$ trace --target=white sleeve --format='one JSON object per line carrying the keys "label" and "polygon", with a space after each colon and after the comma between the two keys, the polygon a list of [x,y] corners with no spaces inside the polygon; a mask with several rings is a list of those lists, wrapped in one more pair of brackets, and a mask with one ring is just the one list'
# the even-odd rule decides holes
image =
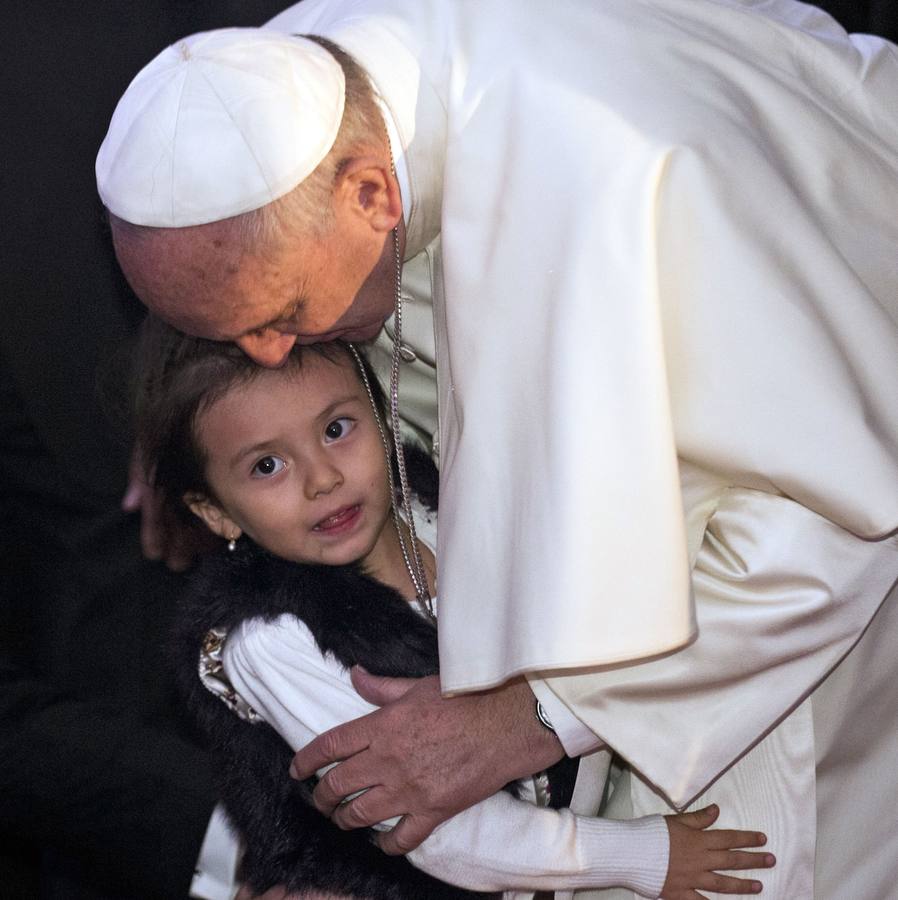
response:
{"label": "white sleeve", "polygon": [[[626,822],[578,817],[568,810],[558,811],[538,808],[500,792],[442,824],[409,858],[418,868],[444,881],[474,890],[545,889],[570,890],[624,885],[645,897],[657,897],[667,872],[669,841],[666,824],[659,815]],[[347,670],[333,659],[322,655],[307,627],[294,616],[284,615],[270,622],[255,619],[244,623],[229,636],[223,657],[225,671],[236,691],[297,750],[320,733],[376,709],[354,691]]]}
{"label": "white sleeve", "polygon": [[529,681],[535,692],[550,689],[586,727],[616,750],[680,808],[689,803],[762,736],[802,701],[855,644],[898,575],[898,540],[863,541],[788,498],[741,488],[725,490],[710,520],[695,561],[693,580],[700,637],[690,647],[656,660],[607,670]]}

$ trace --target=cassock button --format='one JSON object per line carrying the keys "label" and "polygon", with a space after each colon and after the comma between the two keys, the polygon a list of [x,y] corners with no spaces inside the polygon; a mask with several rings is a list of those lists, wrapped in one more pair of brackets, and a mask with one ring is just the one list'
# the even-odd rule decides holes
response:
{"label": "cassock button", "polygon": [[417,360],[417,355],[413,349],[404,344],[400,344],[399,350],[399,354],[402,360],[408,364]]}

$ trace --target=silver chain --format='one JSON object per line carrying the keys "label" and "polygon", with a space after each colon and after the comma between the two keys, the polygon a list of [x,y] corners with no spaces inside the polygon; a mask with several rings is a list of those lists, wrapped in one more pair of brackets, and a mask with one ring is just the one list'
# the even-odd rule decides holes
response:
{"label": "silver chain", "polygon": [[[390,413],[402,505],[410,536],[410,554],[400,528],[399,533],[403,553],[419,602],[429,618],[435,622],[436,618],[430,593],[411,508],[411,493],[408,481],[404,451],[402,446],[399,410],[399,386],[401,355],[402,319],[401,258],[398,225],[393,231],[393,238],[395,265],[395,306],[393,346],[390,381]],[[395,173],[391,155],[391,170]]]}
{"label": "silver chain", "polygon": [[[436,618],[411,508],[411,493],[408,481],[405,457],[402,445],[399,412],[399,381],[400,375],[402,319],[402,297],[401,286],[402,264],[398,224],[392,231],[395,270],[394,329],[389,391],[392,442],[399,479],[399,491],[394,480],[391,447],[364,367],[357,349],[350,342],[349,347],[355,359],[368,395],[385,452],[393,518],[404,562],[412,583],[419,606],[424,614],[436,625]],[[396,169],[388,130],[384,120],[384,132],[390,156],[391,175],[396,179]],[[400,514],[400,500],[410,539],[406,541]]]}
{"label": "silver chain", "polygon": [[[358,352],[353,345],[349,346],[355,358],[372,407],[386,457],[393,517],[403,558],[414,588],[417,602],[427,617],[436,624],[436,618],[411,508],[411,492],[408,481],[405,456],[402,444],[399,411],[399,389],[401,354],[402,316],[402,302],[401,281],[402,265],[398,224],[392,231],[395,270],[394,329],[389,391],[392,442],[399,479],[398,492],[393,473],[391,447],[366,373]],[[400,512],[400,501],[410,538],[410,542],[405,539]],[[388,134],[387,145],[390,149],[391,173],[395,179],[395,166]]]}
{"label": "silver chain", "polygon": [[[436,618],[421,558],[419,545],[410,511],[410,499],[407,483],[402,498],[402,505],[408,518],[413,550],[410,554],[402,527],[398,501],[400,494],[395,483],[392,462],[392,448],[364,365],[357,349],[352,343],[347,343],[353,355],[370,403],[381,440],[385,455],[391,500],[392,517],[397,533],[404,562],[416,593],[416,600],[425,614],[435,624]],[[396,451],[401,457],[404,468],[404,454],[400,445]]]}

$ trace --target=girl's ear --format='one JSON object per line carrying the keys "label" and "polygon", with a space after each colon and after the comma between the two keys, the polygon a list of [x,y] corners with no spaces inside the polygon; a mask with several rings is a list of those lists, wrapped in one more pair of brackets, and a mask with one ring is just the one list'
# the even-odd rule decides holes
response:
{"label": "girl's ear", "polygon": [[242,530],[220,507],[206,496],[202,494],[192,492],[184,495],[183,501],[192,512],[203,521],[214,534],[227,540],[236,540],[241,536]]}

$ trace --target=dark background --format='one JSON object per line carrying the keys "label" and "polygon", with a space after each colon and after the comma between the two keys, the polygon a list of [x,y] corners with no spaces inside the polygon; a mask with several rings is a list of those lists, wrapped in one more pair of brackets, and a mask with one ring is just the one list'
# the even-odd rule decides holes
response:
{"label": "dark background", "polygon": [[260,24],[285,4],[261,0],[80,2],[5,4],[2,46],[3,91],[0,148],[4,227],[0,241],[0,751],[0,898],[21,898],[156,898],[170,900],[185,896],[215,794],[206,757],[180,721],[160,651],[180,581],[159,565],[140,560],[135,519],[119,512],[119,500],[126,483],[128,440],[110,427],[96,374],[122,355],[141,312],[116,270],[94,183],[94,158],[115,104],[136,70],[166,45],[187,32],[233,24]]}
{"label": "dark background", "polygon": [[898,40],[898,4],[893,0],[827,0],[816,5],[828,11],[850,32],[864,32],[882,35],[893,41]]}
{"label": "dark background", "polygon": [[[3,96],[0,150],[4,226],[0,247],[0,687],[0,893],[3,898],[175,898],[184,896],[214,796],[205,756],[179,720],[159,651],[180,581],[160,566],[139,559],[136,522],[117,508],[126,480],[128,439],[109,426],[108,408],[115,405],[97,381],[116,382],[115,358],[124,356],[141,311],[116,269],[94,184],[93,161],[116,102],[136,70],[167,44],[187,33],[214,27],[259,24],[285,6],[282,0],[86,0],[80,4],[39,2],[8,5],[3,20]],[[898,36],[898,2],[831,0],[826,5],[848,29]]]}

